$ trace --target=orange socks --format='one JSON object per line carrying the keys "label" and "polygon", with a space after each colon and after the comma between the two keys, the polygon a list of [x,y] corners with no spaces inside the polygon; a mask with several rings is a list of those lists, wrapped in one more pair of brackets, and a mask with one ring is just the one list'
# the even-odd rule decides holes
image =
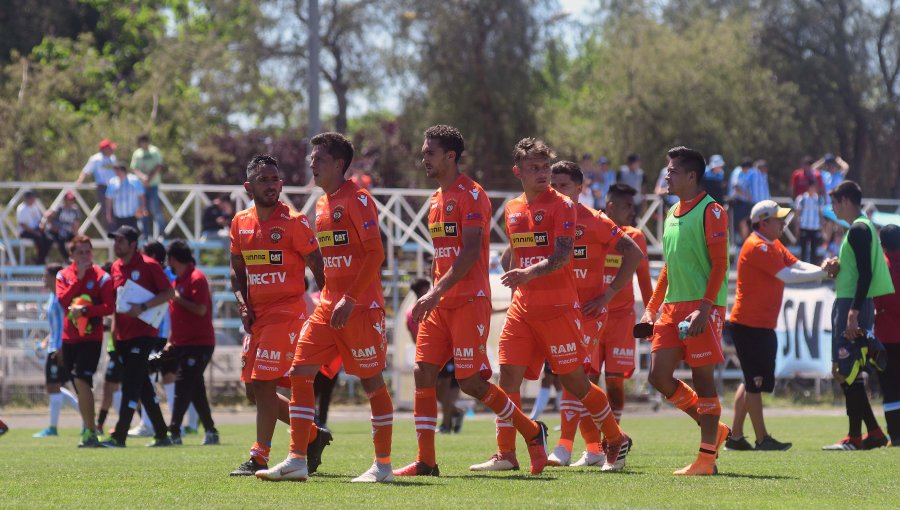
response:
{"label": "orange socks", "polygon": [[591,453],[596,454],[600,453],[600,432],[597,426],[594,422],[590,414],[585,410],[579,423],[579,427],[581,434],[586,446],[586,450]]}
{"label": "orange socks", "polygon": [[259,464],[268,465],[269,456],[271,448],[271,445],[266,445],[255,442],[253,446],[250,450],[251,458],[255,460]]}
{"label": "orange socks", "polygon": [[368,394],[371,410],[371,420],[373,432],[373,439],[375,450],[376,462],[383,464],[389,464],[390,462],[392,435],[393,413],[393,407],[391,398],[385,386],[382,386],[373,392]]}
{"label": "orange socks", "polygon": [[611,408],[616,421],[620,423],[625,401],[624,378],[620,377],[611,377],[607,376],[605,379],[607,391]]}
{"label": "orange socks", "polygon": [[612,413],[607,397],[604,393],[598,386],[591,384],[591,387],[587,395],[582,399],[582,403],[609,442],[615,443],[621,440],[622,432],[617,423]]}
{"label": "orange socks", "polygon": [[417,436],[418,448],[418,453],[417,460],[426,464],[432,467],[436,466],[435,439],[435,435],[437,423],[437,407],[436,388],[421,388],[415,390],[414,409],[414,417]]}
{"label": "orange socks", "polygon": [[291,439],[290,446],[290,451],[304,457],[307,452],[307,445],[313,439],[312,434],[313,429],[317,430],[314,424],[315,412],[315,400],[313,386],[314,376],[290,376],[292,394],[289,406],[290,428]]}
{"label": "orange socks", "polygon": [[496,385],[492,384],[481,401],[488,407],[497,414],[496,423],[498,448],[499,452],[514,452],[516,447],[516,430],[527,440],[530,440],[536,436],[540,430],[536,423],[521,412],[521,396],[518,392],[508,394]]}
{"label": "orange socks", "polygon": [[698,396],[692,389],[681,380],[677,380],[677,387],[675,392],[667,398],[669,402],[689,415],[699,423],[699,416],[697,409]]}

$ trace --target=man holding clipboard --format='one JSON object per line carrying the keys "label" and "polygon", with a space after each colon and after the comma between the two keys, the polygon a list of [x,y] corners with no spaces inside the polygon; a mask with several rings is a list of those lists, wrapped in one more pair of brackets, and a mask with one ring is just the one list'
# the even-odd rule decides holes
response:
{"label": "man holding clipboard", "polygon": [[[102,443],[106,448],[124,447],[131,420],[139,401],[143,404],[144,412],[149,413],[155,433],[155,440],[147,446],[168,446],[172,444],[168,437],[167,428],[148,374],[148,356],[158,335],[157,327],[142,320],[141,316],[154,307],[165,304],[174,297],[174,290],[159,263],[136,250],[139,232],[131,226],[123,226],[107,235],[114,240],[114,253],[118,258],[113,264],[111,272],[115,288],[138,284],[153,296],[142,302],[117,302],[113,326],[114,339],[123,363],[122,398],[119,414],[119,420],[110,439]],[[123,298],[133,293],[122,293]]]}

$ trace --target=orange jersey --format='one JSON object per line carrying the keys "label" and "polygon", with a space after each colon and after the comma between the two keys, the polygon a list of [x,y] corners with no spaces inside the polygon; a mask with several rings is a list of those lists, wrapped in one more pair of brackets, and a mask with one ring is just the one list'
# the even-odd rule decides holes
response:
{"label": "orange jersey", "polygon": [[770,241],[760,236],[758,232],[754,232],[745,241],[738,258],[737,273],[736,298],[731,312],[730,321],[746,326],[758,328],[775,329],[782,301],[785,283],[775,276],[780,271],[795,264],[799,260],[789,252],[779,240]]}
{"label": "orange jersey", "polygon": [[[320,295],[320,305],[323,310],[329,310],[350,290],[357,278],[361,266],[366,255],[365,243],[372,242],[381,243],[376,206],[369,192],[349,179],[331,194],[320,197],[316,205],[316,229],[319,246],[323,256],[326,283]],[[365,309],[385,307],[380,272],[368,287],[359,296],[354,296],[358,305],[353,312]]]}
{"label": "orange jersey", "polygon": [[[554,251],[556,238],[567,237],[574,239],[577,214],[572,200],[549,188],[529,204],[526,200],[524,194],[508,202],[505,209],[506,227],[512,250],[511,268],[526,268],[547,259]],[[513,297],[513,303],[531,317],[554,317],[566,310],[579,307],[572,260],[568,264],[556,272],[538,277],[516,288]]]}
{"label": "orange jersey", "polygon": [[482,187],[467,176],[461,174],[454,184],[447,190],[438,189],[431,197],[428,224],[434,248],[433,278],[436,283],[449,271],[463,247],[462,230],[467,227],[482,227],[480,256],[463,278],[441,297],[440,306],[457,307],[476,297],[485,297],[490,300],[490,285],[488,276],[491,205]]}
{"label": "orange jersey", "polygon": [[[631,226],[625,226],[622,231],[637,243],[644,257],[636,272],[643,290],[643,285],[652,288],[649,278],[649,262],[647,258],[647,247],[646,240],[641,230]],[[633,309],[635,301],[633,284],[628,284],[616,294],[607,307],[609,311],[613,311]],[[604,272],[605,285],[609,285],[614,279],[622,265],[623,257],[614,247],[607,256]],[[645,282],[640,282],[643,277],[647,277]],[[649,292],[645,299],[649,300]]]}
{"label": "orange jersey", "polygon": [[242,256],[246,267],[249,305],[259,320],[267,314],[300,316],[305,315],[306,309],[303,297],[305,290],[304,278],[306,269],[303,257],[318,248],[315,236],[306,216],[293,210],[280,201],[266,222],[260,223],[255,206],[235,214],[231,227],[231,254]]}
{"label": "orange jersey", "polygon": [[607,254],[612,251],[624,233],[605,213],[591,209],[579,203],[575,203],[577,217],[573,260],[574,272],[579,300],[583,303],[598,296],[602,295],[606,287],[604,279],[604,265],[608,258]]}

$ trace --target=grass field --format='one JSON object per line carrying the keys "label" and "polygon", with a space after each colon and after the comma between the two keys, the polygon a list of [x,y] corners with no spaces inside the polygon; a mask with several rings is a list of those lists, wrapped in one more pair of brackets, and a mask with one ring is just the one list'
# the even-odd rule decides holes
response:
{"label": "grass field", "polygon": [[[254,434],[252,425],[227,425],[220,428],[223,444],[217,447],[200,447],[198,436],[187,436],[185,446],[163,449],[144,449],[145,439],[132,438],[125,450],[78,450],[76,429],[63,429],[58,438],[32,439],[30,429],[13,429],[0,439],[0,508],[250,508],[298,507],[313,508],[574,508],[824,508],[829,507],[900,508],[900,447],[861,452],[821,452],[820,447],[839,438],[847,420],[841,417],[773,417],[767,421],[779,439],[793,441],[795,447],[787,452],[723,452],[719,460],[719,476],[707,478],[674,477],[669,473],[694,459],[698,438],[697,427],[681,416],[626,417],[625,427],[636,442],[624,473],[602,474],[595,468],[548,468],[539,478],[527,475],[527,453],[520,438],[519,451],[523,472],[489,474],[469,473],[468,465],[485,460],[494,449],[494,428],[491,420],[468,420],[461,435],[437,437],[438,459],[443,475],[439,478],[404,478],[391,485],[350,485],[349,480],[371,465],[371,437],[368,421],[333,423],[335,441],[325,452],[319,472],[306,483],[270,483],[251,478],[228,478],[227,473],[245,459]],[[415,456],[415,435],[412,423],[400,421],[394,428],[394,467],[404,465]],[[287,426],[278,425],[272,457],[276,463],[287,454]],[[553,445],[559,434],[551,432]]]}

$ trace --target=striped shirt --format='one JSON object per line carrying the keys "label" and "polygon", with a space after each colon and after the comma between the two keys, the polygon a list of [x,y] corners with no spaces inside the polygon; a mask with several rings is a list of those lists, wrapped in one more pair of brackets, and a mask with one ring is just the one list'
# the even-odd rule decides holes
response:
{"label": "striped shirt", "polygon": [[138,177],[128,174],[124,184],[118,176],[112,178],[109,182],[106,192],[106,197],[112,200],[112,212],[114,217],[121,218],[134,217],[140,207],[140,198],[144,193],[143,185],[141,181]]}
{"label": "striped shirt", "polygon": [[108,185],[109,181],[115,177],[114,165],[117,161],[114,153],[108,157],[104,156],[101,151],[90,157],[82,171],[84,174],[93,176],[97,185]]}
{"label": "striped shirt", "polygon": [[771,198],[768,179],[768,174],[761,171],[758,168],[754,167],[744,174],[744,181],[745,179],[744,187],[751,193],[751,203],[757,203],[763,200],[767,200]]}
{"label": "striped shirt", "polygon": [[47,316],[49,324],[50,336],[48,347],[48,352],[54,352],[61,348],[62,342],[62,338],[64,315],[62,308],[60,305],[56,294],[53,291],[49,296],[47,302]]}
{"label": "striped shirt", "polygon": [[824,205],[824,199],[818,195],[813,195],[806,192],[796,198],[796,208],[799,213],[799,224],[801,229],[808,230],[819,230],[821,227],[821,216]]}

